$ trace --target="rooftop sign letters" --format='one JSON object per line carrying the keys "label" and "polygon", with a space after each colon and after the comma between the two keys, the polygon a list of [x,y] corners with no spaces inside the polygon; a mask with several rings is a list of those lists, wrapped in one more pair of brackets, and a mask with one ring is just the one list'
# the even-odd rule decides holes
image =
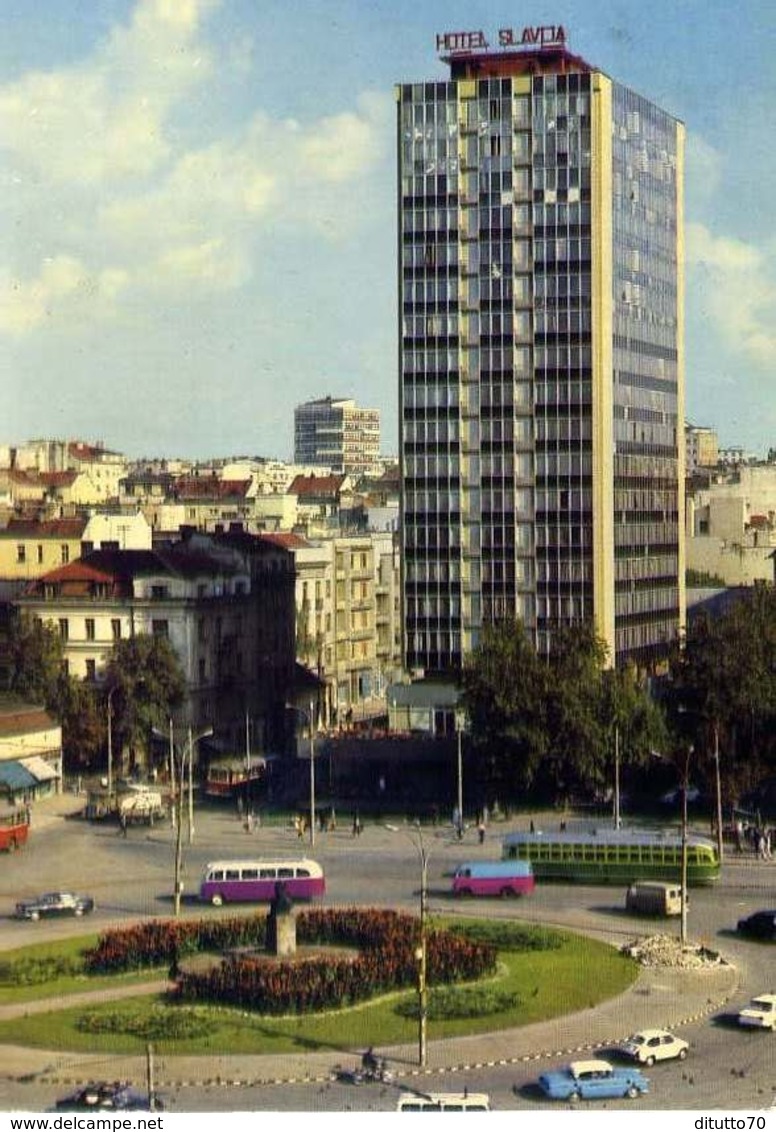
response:
{"label": "rooftop sign letters", "polygon": [[[537,26],[526,26],[519,31],[511,28],[500,28],[497,34],[497,43],[500,48],[527,49],[558,47],[565,47],[567,37],[564,25],[539,25]],[[460,31],[440,33],[436,37],[436,46],[439,53],[453,54],[490,49],[490,45],[483,30],[476,31]]]}

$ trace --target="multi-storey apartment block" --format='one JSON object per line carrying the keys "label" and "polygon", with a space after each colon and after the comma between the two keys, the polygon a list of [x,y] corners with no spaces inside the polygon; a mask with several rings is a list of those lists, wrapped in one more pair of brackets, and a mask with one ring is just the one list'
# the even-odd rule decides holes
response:
{"label": "multi-storey apartment block", "polygon": [[545,42],[545,48],[490,50],[481,34],[440,37],[450,78],[397,87],[403,592],[406,667],[433,672],[457,671],[487,624],[518,615],[542,652],[558,625],[592,621],[614,660],[653,661],[677,635],[684,619],[683,480],[683,126],[669,114],[568,51],[562,27],[534,36],[500,35],[501,43]]}
{"label": "multi-storey apartment block", "polygon": [[379,463],[380,441],[380,419],[378,410],[359,408],[353,400],[327,397],[297,406],[295,412],[294,458],[297,463],[324,465],[333,471],[351,474],[361,474],[372,470]]}

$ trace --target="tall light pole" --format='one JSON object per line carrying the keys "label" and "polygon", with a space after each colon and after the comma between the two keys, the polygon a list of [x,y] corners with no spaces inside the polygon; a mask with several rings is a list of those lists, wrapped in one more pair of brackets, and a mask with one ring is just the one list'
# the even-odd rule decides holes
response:
{"label": "tall light pole", "polygon": [[690,745],[687,749],[682,770],[682,812],[681,835],[681,912],[680,943],[685,947],[687,940],[687,919],[688,897],[687,887],[688,879],[688,797],[690,762],[694,747]]}
{"label": "tall light pole", "polygon": [[462,738],[465,720],[465,713],[456,710],[455,717],[455,723],[457,739],[457,806],[459,826],[459,830],[463,832],[463,823],[464,819],[463,810],[463,771],[462,748]]}
{"label": "tall light pole", "polygon": [[[416,822],[414,828],[414,837],[410,832],[406,831],[417,852],[420,866],[420,908],[418,945],[414,953],[417,964],[418,978],[417,984],[418,1006],[418,1062],[421,1067],[425,1067],[427,1063],[427,1030],[428,1008],[427,985],[427,914],[428,892],[428,855],[423,839],[421,824]],[[392,832],[399,832],[399,828],[393,825],[385,825]]]}
{"label": "tall light pole", "polygon": [[213,728],[210,727],[194,735],[191,728],[189,727],[188,734],[188,840],[190,845],[194,839],[194,818],[193,795],[193,769],[194,747],[200,740],[209,737],[213,735]]}
{"label": "tall light pole", "polygon": [[719,862],[721,866],[723,860],[723,840],[722,817],[722,803],[720,769],[719,732],[718,724],[715,721],[714,728],[714,748],[715,770],[716,796],[717,824],[717,845]]}
{"label": "tall light pole", "polygon": [[619,739],[619,728],[616,724],[615,729],[615,762],[614,766],[615,772],[614,795],[614,826],[617,831],[621,826],[620,801],[620,762]]}
{"label": "tall light pole", "polygon": [[310,798],[309,803],[310,809],[309,828],[310,832],[309,837],[311,847],[315,845],[315,764],[314,735],[314,701],[310,700],[309,713],[289,703],[285,705],[287,710],[296,713],[309,722],[309,788]]}

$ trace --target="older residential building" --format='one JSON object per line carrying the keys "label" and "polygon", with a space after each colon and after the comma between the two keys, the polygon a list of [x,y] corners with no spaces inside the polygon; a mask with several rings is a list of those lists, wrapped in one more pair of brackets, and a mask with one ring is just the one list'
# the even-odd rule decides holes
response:
{"label": "older residential building", "polygon": [[62,637],[67,668],[73,676],[101,684],[115,642],[141,634],[167,637],[177,656],[186,680],[186,701],[177,715],[180,726],[213,726],[217,741],[243,749],[246,717],[250,719],[258,749],[272,749],[284,736],[283,706],[293,681],[294,653],[293,559],[282,548],[245,534],[214,536],[189,531],[182,539],[148,551],[95,551],[32,582],[15,604],[30,616],[55,626]]}
{"label": "older residential building", "polygon": [[46,520],[11,518],[6,526],[0,529],[0,579],[4,582],[29,582],[60,566],[78,559],[82,551],[82,544],[88,520],[84,517],[73,518]]}
{"label": "older residential building", "polygon": [[171,643],[186,678],[187,698],[179,719],[185,726],[225,728],[231,722],[220,692],[225,688],[250,680],[257,668],[254,660],[255,612],[250,591],[250,571],[240,556],[199,552],[179,543],[165,551],[96,551],[32,581],[15,604],[28,615],[57,628],[63,643],[65,660],[71,675],[99,684],[104,680],[105,668],[115,642],[141,634],[165,637]]}
{"label": "older residential building", "polygon": [[0,693],[0,799],[4,798],[14,804],[28,802],[62,790],[62,728],[42,707],[22,701],[14,696]]}
{"label": "older residential building", "polygon": [[718,437],[716,431],[710,428],[685,423],[685,462],[687,475],[692,475],[697,469],[717,466],[719,456]]}
{"label": "older residential building", "polygon": [[251,479],[233,481],[220,479],[216,476],[189,476],[176,479],[171,492],[172,499],[183,506],[184,523],[199,530],[212,531],[218,526],[225,528],[230,524],[248,523],[253,516],[253,502],[256,492]]}
{"label": "older residential building", "polygon": [[0,591],[6,596],[18,592],[22,583],[26,583],[79,558],[82,554],[101,549],[108,550],[151,549],[151,531],[143,514],[92,511],[72,518],[54,519],[24,519],[12,517],[5,527],[0,527]]}
{"label": "older residential building", "polygon": [[687,502],[687,569],[721,579],[729,586],[750,585],[757,581],[772,581],[774,576],[773,556],[776,549],[776,467],[769,465],[743,465],[734,472],[718,475],[711,479],[706,487],[698,488],[689,495]]}
{"label": "older residential building", "polygon": [[319,678],[324,687],[321,718],[326,726],[385,712],[385,688],[401,671],[400,654],[401,646],[398,553],[396,537],[390,533],[366,533],[362,535],[308,540],[293,534],[268,535],[293,553],[296,571],[296,644],[298,660]]}

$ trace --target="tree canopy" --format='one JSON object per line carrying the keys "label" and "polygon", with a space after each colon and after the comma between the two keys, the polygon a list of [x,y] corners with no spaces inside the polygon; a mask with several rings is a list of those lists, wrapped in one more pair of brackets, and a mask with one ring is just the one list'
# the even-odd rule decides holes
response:
{"label": "tree canopy", "polygon": [[758,583],[716,618],[704,611],[690,621],[686,635],[671,657],[665,696],[672,720],[677,743],[693,743],[697,758],[709,760],[719,742],[720,769],[726,793],[734,798],[776,768],[776,588]]}
{"label": "tree canopy", "polygon": [[466,661],[462,677],[463,701],[471,726],[471,742],[484,789],[497,796],[520,798],[529,793],[536,798],[601,797],[612,789],[616,729],[624,766],[645,763],[651,748],[664,744],[665,730],[662,714],[631,668],[616,672],[607,666],[607,648],[587,623],[562,629],[556,634],[551,655],[539,657],[520,622],[503,622],[486,630],[481,643]]}
{"label": "tree canopy", "polygon": [[117,642],[107,666],[104,684],[106,698],[109,694],[114,733],[114,745],[132,750],[146,746],[153,727],[164,728],[175,707],[181,703],[185,692],[185,678],[174,649],[166,638],[148,635],[139,635]]}

